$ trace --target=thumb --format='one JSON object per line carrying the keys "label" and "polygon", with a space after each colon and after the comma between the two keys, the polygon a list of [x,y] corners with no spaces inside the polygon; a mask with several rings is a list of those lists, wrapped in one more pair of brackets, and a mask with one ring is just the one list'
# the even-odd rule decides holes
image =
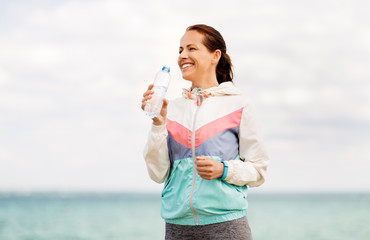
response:
{"label": "thumb", "polygon": [[167,99],[163,99],[163,103],[160,114],[164,120],[165,118],[166,120],[167,111],[168,101]]}
{"label": "thumb", "polygon": [[163,104],[162,108],[168,109],[167,108],[168,104],[168,100],[164,98],[163,100]]}

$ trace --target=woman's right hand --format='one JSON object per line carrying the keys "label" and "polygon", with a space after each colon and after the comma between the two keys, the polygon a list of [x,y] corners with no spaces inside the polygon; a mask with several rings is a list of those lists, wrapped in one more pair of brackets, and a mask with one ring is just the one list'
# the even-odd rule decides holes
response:
{"label": "woman's right hand", "polygon": [[[163,103],[162,108],[160,114],[152,119],[154,125],[160,125],[165,124],[166,120],[167,111],[168,101],[167,99],[163,99]],[[151,99],[154,93],[155,92],[151,89],[154,87],[154,84],[150,84],[147,90],[143,95],[142,103],[141,107],[143,111],[144,110],[148,100]]]}

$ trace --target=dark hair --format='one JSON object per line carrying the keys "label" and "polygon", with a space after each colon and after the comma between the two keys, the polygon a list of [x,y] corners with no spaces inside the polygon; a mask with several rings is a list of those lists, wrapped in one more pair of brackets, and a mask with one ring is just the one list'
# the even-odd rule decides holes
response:
{"label": "dark hair", "polygon": [[230,57],[226,52],[227,48],[226,49],[226,44],[221,34],[217,30],[212,27],[202,24],[197,24],[187,27],[186,31],[194,30],[204,35],[203,43],[210,52],[213,52],[217,50],[221,50],[221,56],[216,68],[216,74],[218,83],[220,84],[224,82],[233,80],[233,76],[232,65]]}

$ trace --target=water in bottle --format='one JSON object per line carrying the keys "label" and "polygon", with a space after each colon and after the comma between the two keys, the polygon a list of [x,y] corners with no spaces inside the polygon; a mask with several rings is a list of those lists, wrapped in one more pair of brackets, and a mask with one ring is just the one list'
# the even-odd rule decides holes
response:
{"label": "water in bottle", "polygon": [[164,66],[163,66],[162,70],[157,73],[154,81],[154,85],[153,89],[154,93],[151,99],[149,99],[144,109],[144,111],[149,117],[153,118],[159,115],[160,112],[162,108],[163,102],[163,98],[164,98],[168,88],[170,80],[170,67]]}

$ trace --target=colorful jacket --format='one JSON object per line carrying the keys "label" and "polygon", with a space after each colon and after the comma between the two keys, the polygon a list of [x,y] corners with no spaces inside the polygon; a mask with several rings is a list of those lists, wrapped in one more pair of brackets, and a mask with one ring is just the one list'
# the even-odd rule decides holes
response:
{"label": "colorful jacket", "polygon": [[[162,194],[161,216],[169,223],[184,225],[203,225],[233,220],[245,216],[248,204],[246,197],[248,186],[254,187],[262,184],[269,160],[266,152],[253,108],[236,87],[231,82],[227,82],[203,91],[199,89],[184,90],[183,97],[170,101],[168,108],[167,120],[166,124],[158,126],[152,126],[144,152],[144,156],[150,177],[158,183],[165,182]],[[216,179],[212,180],[202,179],[197,173],[194,163],[195,157],[202,155],[207,156],[218,161],[229,161],[229,170],[225,180]]]}

